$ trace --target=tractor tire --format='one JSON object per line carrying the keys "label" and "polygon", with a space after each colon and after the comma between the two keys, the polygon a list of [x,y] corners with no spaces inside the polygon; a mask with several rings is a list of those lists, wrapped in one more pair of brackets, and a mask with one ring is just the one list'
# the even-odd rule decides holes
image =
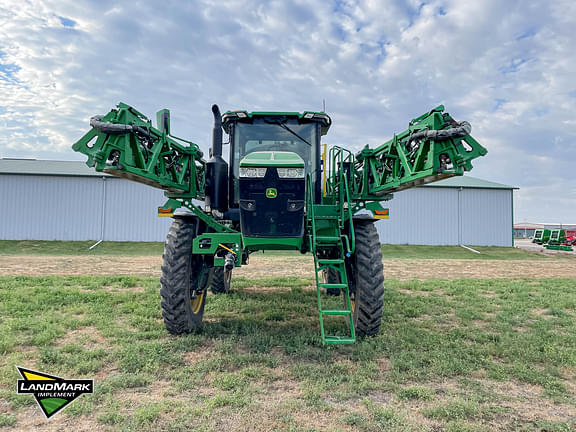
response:
{"label": "tractor tire", "polygon": [[[330,267],[322,271],[322,277],[324,283],[335,284],[340,284],[340,276],[339,272],[335,269]],[[339,296],[341,291],[340,289],[336,288],[326,288],[326,294],[330,296]]]}
{"label": "tractor tire", "polygon": [[353,317],[357,336],[375,336],[379,331],[381,324],[383,306],[384,282],[381,246],[376,228],[372,221],[355,222],[354,228],[355,238],[355,251],[348,274],[351,300],[353,304]]}
{"label": "tractor tire", "polygon": [[231,278],[232,274],[232,270],[227,271],[222,267],[213,267],[212,271],[211,290],[213,294],[228,294],[230,291]]}
{"label": "tractor tire", "polygon": [[182,218],[175,218],[167,235],[163,257],[160,294],[161,300],[162,314],[167,331],[174,335],[193,332],[201,327],[206,298],[206,289],[203,289],[199,295],[193,296],[198,287],[207,285],[209,270],[204,261],[203,255],[192,255],[192,241],[196,237],[198,229],[198,221],[194,219]]}

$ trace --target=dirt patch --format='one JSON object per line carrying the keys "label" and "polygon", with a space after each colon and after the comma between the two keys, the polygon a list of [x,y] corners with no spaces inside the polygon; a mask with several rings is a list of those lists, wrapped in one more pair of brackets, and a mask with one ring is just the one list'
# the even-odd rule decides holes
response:
{"label": "dirt patch", "polygon": [[[500,261],[496,260],[406,259],[390,259],[383,262],[386,277],[404,280],[444,279],[479,278],[535,278],[566,277],[566,261],[561,259],[552,259],[541,262],[532,260]],[[14,275],[42,276],[49,275],[119,275],[124,274],[160,277],[161,256],[147,256],[128,257],[120,256],[54,256],[22,255],[16,256],[4,255],[0,261],[0,274],[5,276]],[[250,260],[250,264],[235,270],[233,274],[249,278],[276,277],[313,277],[314,271],[312,256],[280,256],[261,254],[256,254]],[[141,290],[141,287],[119,289],[120,290]]]}
{"label": "dirt patch", "polygon": [[446,293],[442,290],[426,291],[417,291],[405,289],[398,289],[399,292],[412,296],[415,296],[428,297],[432,294],[443,295]]}
{"label": "dirt patch", "polygon": [[[510,261],[487,260],[452,260],[448,259],[428,260],[419,259],[415,260],[393,259],[384,261],[384,271],[386,276],[403,280],[408,280],[412,279],[421,280],[433,278],[450,280],[466,278],[480,279],[489,278],[533,278],[566,277],[566,264],[564,260],[548,260],[544,262],[524,260],[513,261],[513,266]],[[451,269],[448,273],[445,268]]]}
{"label": "dirt patch", "polygon": [[381,373],[392,369],[391,361],[389,359],[385,358],[380,358],[377,360],[378,366],[378,368]]}
{"label": "dirt patch", "polygon": [[100,289],[106,292],[117,293],[127,292],[136,293],[144,293],[144,288],[140,286],[132,287],[128,287],[108,286],[104,286]]}
{"label": "dirt patch", "polygon": [[[576,417],[576,406],[571,404],[557,403],[542,396],[543,389],[539,386],[516,381],[494,381],[483,378],[479,378],[474,381],[481,385],[486,393],[491,394],[495,401],[489,404],[506,410],[505,414],[495,417],[491,423],[498,428],[518,422],[522,424],[530,422],[542,421],[559,422],[573,422]],[[466,398],[469,390],[469,385],[450,379],[441,381],[423,383],[418,381],[412,385],[422,386],[434,389],[435,393],[435,401],[427,402],[417,400],[401,402],[400,406],[415,414],[425,407],[432,406],[447,402],[454,396]]]}
{"label": "dirt patch", "polygon": [[571,422],[576,418],[576,407],[572,405],[560,403],[556,403],[541,396],[543,389],[539,386],[514,381],[502,382],[486,382],[482,383],[492,391],[504,399],[499,406],[510,409],[524,421],[538,421]]}
{"label": "dirt patch", "polygon": [[478,293],[478,296],[486,298],[497,298],[498,296],[498,294],[493,292],[482,292]]}
{"label": "dirt patch", "polygon": [[479,328],[484,328],[489,324],[485,321],[481,320],[473,320],[472,322],[472,326]]}
{"label": "dirt patch", "polygon": [[[133,326],[128,323],[125,317],[121,316],[116,319],[116,322],[120,325],[125,329],[132,332],[138,332],[139,330]],[[158,322],[163,324],[163,320],[161,318]]]}
{"label": "dirt patch", "polygon": [[205,361],[214,354],[214,349],[211,343],[210,345],[204,345],[197,348],[193,351],[188,352],[184,353],[182,358],[184,362],[187,366],[192,365],[200,361]]}
{"label": "dirt patch", "polygon": [[535,309],[531,310],[531,313],[541,318],[542,319],[551,319],[552,317],[553,316],[549,314],[549,309]]}
{"label": "dirt patch", "polygon": [[[169,394],[173,394],[174,392],[169,381],[163,380],[157,380],[151,386],[126,389],[114,395],[114,398],[126,405],[133,407],[142,406],[149,402],[157,402],[167,400],[176,399],[172,397],[165,397]],[[185,395],[179,395],[184,399]]]}
{"label": "dirt patch", "polygon": [[21,410],[18,415],[16,424],[12,430],[17,431],[27,431],[58,432],[66,430],[70,430],[82,432],[97,432],[110,430],[109,428],[98,422],[95,417],[79,416],[81,417],[71,417],[59,414],[49,420],[45,419],[38,406],[35,403],[34,406]]}
{"label": "dirt patch", "polygon": [[69,331],[62,337],[58,339],[56,346],[58,347],[62,347],[69,344],[78,344],[88,349],[92,349],[100,347],[109,346],[107,341],[95,327],[88,326]]}
{"label": "dirt patch", "polygon": [[115,275],[126,274],[148,276],[155,276],[160,274],[161,257],[139,256],[135,257],[115,256],[53,256],[31,255],[3,255],[0,260],[0,275],[23,275],[34,276],[57,275]]}
{"label": "dirt patch", "polygon": [[[264,287],[258,286],[254,286],[252,287],[247,287],[243,289],[244,292],[251,293],[267,293],[272,292],[277,293],[281,291],[289,292],[292,288],[291,287],[265,286]],[[302,290],[307,291],[316,290],[316,287],[312,285],[301,287]]]}

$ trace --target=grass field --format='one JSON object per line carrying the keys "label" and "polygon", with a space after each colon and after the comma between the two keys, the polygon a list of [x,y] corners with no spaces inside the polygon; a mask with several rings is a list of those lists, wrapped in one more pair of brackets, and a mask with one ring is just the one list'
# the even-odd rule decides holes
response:
{"label": "grass field", "polygon": [[[92,242],[0,242],[0,274],[18,274],[0,277],[0,427],[9,430],[72,430],[317,431],[567,431],[576,430],[576,278],[564,278],[574,266],[574,257],[544,255],[511,248],[478,248],[481,256],[459,247],[383,246],[385,268],[400,279],[387,279],[384,318],[380,334],[351,346],[321,347],[310,258],[286,253],[257,254],[250,266],[237,271],[231,296],[208,296],[203,332],[176,338],[166,334],[160,315],[157,274],[162,243],[103,243],[92,251],[87,251]],[[95,394],[84,395],[47,423],[31,396],[14,394],[18,365],[69,378],[95,378]],[[84,270],[93,276],[64,276],[72,268]],[[137,269],[155,277],[118,275]],[[501,278],[507,274],[522,275],[533,269],[532,277]],[[39,277],[28,276],[41,265]]]}
{"label": "grass field", "polygon": [[[378,337],[366,339],[353,346],[323,347],[319,344],[315,294],[310,288],[312,278],[235,278],[231,296],[209,296],[203,333],[174,338],[166,334],[160,316],[157,279],[125,276],[73,277],[0,277],[0,426],[22,430],[71,428],[77,430],[311,431],[320,430],[343,431],[488,431],[492,430],[569,431],[576,427],[576,356],[575,319],[576,301],[575,279],[387,281],[383,327]],[[14,394],[18,365],[69,378],[95,378],[95,395],[84,395],[46,424],[31,396]]]}
{"label": "grass field", "polygon": [[97,243],[94,241],[79,241],[75,242],[53,241],[28,241],[0,240],[0,255],[73,255],[77,256],[88,255],[139,256],[158,256],[162,254],[163,250],[163,243],[159,242],[103,242],[91,250],[89,248]]}
{"label": "grass field", "polygon": [[[97,242],[93,241],[70,242],[50,241],[22,241],[0,240],[0,255],[66,255],[83,256],[87,255],[100,256],[160,256],[163,251],[163,242],[103,242],[93,249],[88,249]],[[431,246],[409,245],[382,245],[383,259],[456,259],[497,260],[542,260],[551,259],[549,255],[533,253],[522,249],[503,247],[487,247],[483,246],[473,247],[481,254],[477,254],[459,246]],[[277,256],[292,255],[299,254],[294,252],[272,251],[266,251],[266,255]],[[558,255],[561,260],[567,256]]]}

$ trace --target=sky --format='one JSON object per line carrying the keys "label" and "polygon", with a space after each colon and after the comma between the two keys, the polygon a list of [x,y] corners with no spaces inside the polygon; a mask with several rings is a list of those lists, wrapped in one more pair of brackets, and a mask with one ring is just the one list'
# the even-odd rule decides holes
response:
{"label": "sky", "polygon": [[172,134],[195,141],[207,151],[212,129],[211,104],[218,103],[222,110],[243,109],[250,111],[321,111],[324,102],[334,124],[323,142],[357,150],[368,144],[375,147],[405,129],[411,119],[443,103],[454,119],[470,121],[473,135],[490,153],[475,161],[471,176],[515,186],[515,221],[576,223],[576,5],[573,0],[482,0],[468,1],[436,0],[424,1],[366,0],[282,1],[214,0],[164,1],[0,0],[0,157],[70,160],[85,160],[70,148],[89,128],[89,117],[106,113],[119,102],[128,103],[151,118],[163,107],[172,110]]}

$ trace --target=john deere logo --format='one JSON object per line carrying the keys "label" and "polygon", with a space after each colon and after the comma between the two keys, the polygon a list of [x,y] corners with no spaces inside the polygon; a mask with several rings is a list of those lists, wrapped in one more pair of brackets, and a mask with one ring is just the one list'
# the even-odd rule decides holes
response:
{"label": "john deere logo", "polygon": [[16,367],[23,379],[17,381],[17,394],[33,394],[44,415],[49,419],[81,395],[85,393],[93,393],[94,384],[93,380],[79,379],[66,379],[27,369]]}
{"label": "john deere logo", "polygon": [[277,196],[277,189],[275,188],[267,188],[266,191],[266,197],[269,198],[276,198]]}

